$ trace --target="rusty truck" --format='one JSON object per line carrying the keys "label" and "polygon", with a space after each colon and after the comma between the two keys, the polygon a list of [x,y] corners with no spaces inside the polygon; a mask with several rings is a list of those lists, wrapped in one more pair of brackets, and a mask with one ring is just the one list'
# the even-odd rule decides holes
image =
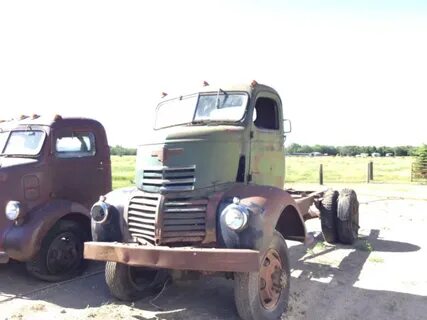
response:
{"label": "rusty truck", "polygon": [[203,274],[219,274],[235,281],[234,299],[239,316],[246,320],[278,319],[287,309],[290,280],[290,265],[286,240],[308,242],[305,220],[319,216],[326,241],[351,244],[357,237],[359,220],[357,196],[353,190],[299,191],[283,188],[285,171],[284,140],[290,129],[290,122],[284,119],[284,112],[279,94],[273,88],[253,82],[244,85],[212,86],[205,82],[198,90],[170,98],[165,93],[157,106],[153,133],[137,150],[135,187],[116,190],[101,197],[91,208],[93,241],[85,243],[84,256],[89,259],[106,261],[105,278],[112,295],[120,300],[133,300],[159,290],[167,277],[174,279]]}
{"label": "rusty truck", "polygon": [[110,155],[105,130],[99,122],[91,119],[77,118],[64,118],[58,115],[50,117],[33,116],[22,116],[17,119],[0,123],[0,263],[7,263],[10,259],[25,262],[28,271],[37,278],[48,281],[57,281],[70,278],[82,271],[86,263],[83,257],[83,243],[91,238],[90,225],[90,208],[100,195],[111,191],[111,170]]}

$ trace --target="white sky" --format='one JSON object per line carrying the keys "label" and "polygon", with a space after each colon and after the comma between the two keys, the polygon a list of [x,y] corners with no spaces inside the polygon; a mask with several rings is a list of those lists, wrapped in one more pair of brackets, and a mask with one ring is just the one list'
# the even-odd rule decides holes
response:
{"label": "white sky", "polygon": [[162,91],[171,92],[203,81],[249,81],[253,79],[278,89],[284,103],[286,117],[292,119],[293,131],[287,141],[306,144],[415,145],[427,142],[427,6],[421,1],[366,0],[350,1],[327,0],[321,1],[106,1],[0,1],[0,119],[31,113],[93,117],[103,122],[107,129],[110,143],[133,146],[150,133],[155,105]]}

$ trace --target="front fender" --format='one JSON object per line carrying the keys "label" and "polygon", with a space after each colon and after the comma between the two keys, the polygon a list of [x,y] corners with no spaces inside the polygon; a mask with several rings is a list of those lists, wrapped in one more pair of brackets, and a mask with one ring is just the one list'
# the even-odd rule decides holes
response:
{"label": "front fender", "polygon": [[[304,242],[306,238],[306,230],[303,218],[296,203],[289,193],[279,188],[267,186],[253,185],[236,185],[224,194],[222,203],[219,207],[219,212],[234,197],[240,198],[240,203],[248,207],[250,212],[247,229],[233,235],[231,230],[220,223],[219,227],[219,238],[224,240],[224,235],[236,241],[230,244],[224,243],[228,247],[236,247],[248,249],[254,249],[262,251],[267,248],[272,240],[274,230],[278,230],[287,239]],[[218,212],[219,216],[222,213]]]}
{"label": "front fender", "polygon": [[78,203],[66,200],[56,199],[50,201],[44,205],[30,212],[28,212],[23,223],[19,225],[14,225],[6,232],[3,245],[4,249],[11,258],[20,261],[29,261],[37,254],[40,249],[42,240],[50,229],[54,226],[56,222],[65,216],[71,213],[76,214],[80,214],[89,218],[90,214],[89,209]]}
{"label": "front fender", "polygon": [[134,187],[123,188],[117,189],[105,195],[105,199],[104,201],[109,207],[108,211],[109,211],[106,221],[102,223],[98,223],[91,219],[91,229],[93,241],[102,242],[126,242],[131,239],[124,216],[125,210],[128,204],[132,194],[137,189]]}

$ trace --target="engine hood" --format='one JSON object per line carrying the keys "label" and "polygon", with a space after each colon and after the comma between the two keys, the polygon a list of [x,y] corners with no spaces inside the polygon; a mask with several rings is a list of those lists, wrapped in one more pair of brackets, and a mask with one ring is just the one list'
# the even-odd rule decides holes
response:
{"label": "engine hood", "polygon": [[151,141],[141,145],[138,148],[136,170],[136,181],[138,188],[151,192],[164,191],[187,191],[210,187],[236,181],[240,158],[245,154],[244,145],[244,138],[245,128],[237,126],[199,126],[177,127],[156,131],[154,135],[150,137]]}
{"label": "engine hood", "polygon": [[0,168],[5,168],[19,166],[30,164],[34,164],[38,162],[38,160],[37,159],[29,158],[9,158],[1,157],[0,160]]}

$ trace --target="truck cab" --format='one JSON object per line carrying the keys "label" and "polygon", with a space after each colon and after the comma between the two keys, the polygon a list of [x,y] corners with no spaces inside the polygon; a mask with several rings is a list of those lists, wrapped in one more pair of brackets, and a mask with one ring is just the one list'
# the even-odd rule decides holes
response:
{"label": "truck cab", "polygon": [[34,115],[29,117],[23,116],[16,120],[0,122],[0,261],[6,263],[10,259],[26,262],[28,271],[38,278],[49,281],[55,281],[69,278],[81,271],[84,266],[83,255],[83,242],[90,239],[90,207],[101,195],[111,191],[111,165],[106,134],[102,125],[95,120],[82,118],[42,117]]}
{"label": "truck cab", "polygon": [[[218,273],[235,280],[235,301],[240,317],[244,319],[279,319],[286,308],[289,294],[290,269],[285,239],[307,242],[304,219],[320,216],[323,192],[284,190],[284,139],[286,131],[281,98],[273,88],[253,82],[249,84],[211,86],[207,84],[192,92],[170,98],[165,93],[157,106],[153,133],[137,150],[135,187],[113,191],[101,198],[91,209],[93,242],[85,243],[85,258],[106,261],[106,281],[113,296],[123,300],[132,300],[153,291],[167,275],[187,272]],[[337,210],[336,193],[330,203],[330,213]]]}

